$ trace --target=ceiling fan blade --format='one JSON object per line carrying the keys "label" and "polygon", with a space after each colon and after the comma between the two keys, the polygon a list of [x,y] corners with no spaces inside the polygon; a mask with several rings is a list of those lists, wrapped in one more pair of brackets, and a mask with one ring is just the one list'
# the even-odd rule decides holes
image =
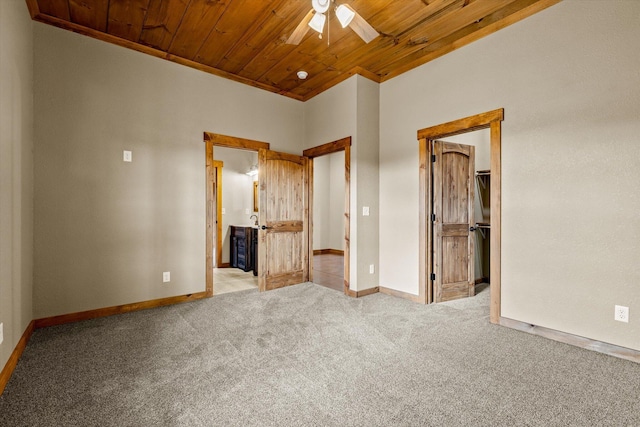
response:
{"label": "ceiling fan blade", "polygon": [[285,43],[293,45],[298,45],[306,34],[310,27],[308,25],[312,18],[314,14],[314,10],[312,8],[305,16],[292,33]]}
{"label": "ceiling fan blade", "polygon": [[363,18],[352,8],[348,5],[345,5],[355,13],[355,16],[349,24],[353,31],[357,33],[366,43],[368,43],[380,35],[364,18]]}

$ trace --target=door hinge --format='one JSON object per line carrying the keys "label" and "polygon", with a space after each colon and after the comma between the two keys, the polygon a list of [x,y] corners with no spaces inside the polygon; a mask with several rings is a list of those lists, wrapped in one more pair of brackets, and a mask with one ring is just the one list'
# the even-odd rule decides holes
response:
{"label": "door hinge", "polygon": [[435,214],[431,214],[431,221],[436,221],[436,216]]}
{"label": "door hinge", "polygon": [[431,162],[436,162],[436,155],[432,155],[431,160],[433,161]]}
{"label": "door hinge", "polygon": [[432,273],[430,276],[430,280],[434,281],[436,280],[436,276],[435,273]]}

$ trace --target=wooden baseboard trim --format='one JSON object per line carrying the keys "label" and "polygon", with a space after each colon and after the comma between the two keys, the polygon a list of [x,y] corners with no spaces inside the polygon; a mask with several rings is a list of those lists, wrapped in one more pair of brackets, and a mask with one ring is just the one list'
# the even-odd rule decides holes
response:
{"label": "wooden baseboard trim", "polygon": [[315,249],[317,250],[313,250],[313,255],[320,255],[331,254],[344,256],[344,250],[332,249]]}
{"label": "wooden baseboard trim", "polygon": [[15,369],[20,358],[35,328],[35,321],[32,320],[27,327],[24,332],[13,351],[1,372],[0,373],[0,394],[1,396],[12,374]]}
{"label": "wooden baseboard trim", "polygon": [[206,292],[195,293],[183,295],[146,301],[85,311],[37,319],[35,321],[35,328],[40,328],[58,325],[108,316],[153,308],[187,302],[210,297]]}
{"label": "wooden baseboard trim", "polygon": [[419,295],[415,295],[404,292],[380,286],[379,288],[379,292],[388,295],[405,299],[415,302],[420,303],[425,303],[421,299]]}
{"label": "wooden baseboard trim", "polygon": [[378,287],[373,287],[375,288],[371,288],[359,291],[354,291],[348,288],[347,295],[354,298],[358,298],[366,296],[380,292]]}
{"label": "wooden baseboard trim", "polygon": [[230,263],[226,262],[228,263],[222,263],[216,268],[230,268]]}
{"label": "wooden baseboard trim", "polygon": [[361,291],[357,291],[357,297],[363,297],[365,296],[374,294],[379,292],[379,287],[375,287],[367,289]]}
{"label": "wooden baseboard trim", "polygon": [[485,277],[480,278],[474,280],[476,285],[483,283],[490,283],[489,278]]}
{"label": "wooden baseboard trim", "polygon": [[640,364],[640,351],[635,350],[571,334],[515,320],[503,317],[500,317],[499,324],[506,327],[535,335],[574,346],[619,358],[635,362]]}

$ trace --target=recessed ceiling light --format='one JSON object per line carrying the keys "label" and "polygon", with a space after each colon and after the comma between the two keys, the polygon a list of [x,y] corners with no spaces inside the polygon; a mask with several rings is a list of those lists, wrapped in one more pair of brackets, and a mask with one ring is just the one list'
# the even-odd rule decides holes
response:
{"label": "recessed ceiling light", "polygon": [[302,70],[297,72],[297,75],[299,79],[304,80],[308,77],[308,73],[306,71],[302,71]]}

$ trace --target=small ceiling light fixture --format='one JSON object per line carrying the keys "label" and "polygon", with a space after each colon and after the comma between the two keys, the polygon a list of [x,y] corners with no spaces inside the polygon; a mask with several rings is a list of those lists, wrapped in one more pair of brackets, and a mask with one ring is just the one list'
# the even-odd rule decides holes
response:
{"label": "small ceiling light fixture", "polygon": [[258,174],[258,166],[255,164],[250,167],[250,168],[246,173],[246,175],[250,176],[254,176]]}
{"label": "small ceiling light fixture", "polygon": [[355,16],[355,11],[345,4],[341,4],[336,8],[335,13],[337,18],[341,24],[342,28],[346,28],[351,22]]}
{"label": "small ceiling light fixture", "polygon": [[302,70],[297,72],[297,77],[302,80],[304,80],[308,77],[308,73],[305,71]]}

